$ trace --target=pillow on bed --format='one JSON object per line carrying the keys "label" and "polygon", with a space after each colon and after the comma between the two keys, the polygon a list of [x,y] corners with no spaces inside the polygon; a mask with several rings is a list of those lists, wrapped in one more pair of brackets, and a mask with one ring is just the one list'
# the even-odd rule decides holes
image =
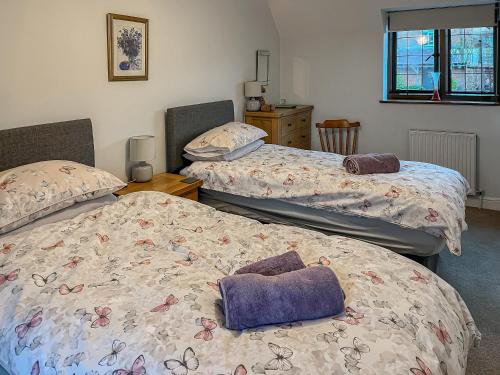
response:
{"label": "pillow on bed", "polygon": [[195,153],[192,154],[188,153],[184,154],[185,158],[191,161],[229,161],[236,160],[256,150],[266,143],[260,139],[249,144],[231,152],[225,154],[221,154],[217,152]]}
{"label": "pillow on bed", "polygon": [[255,141],[268,135],[265,131],[251,125],[238,122],[231,122],[210,130],[199,136],[189,143],[184,149],[188,153],[192,154],[194,153],[219,152],[220,155],[228,153],[241,148]]}
{"label": "pillow on bed", "polygon": [[26,165],[0,172],[0,234],[11,231],[35,220],[80,202],[95,199],[114,192],[127,185],[108,172],[70,161],[53,160],[40,162]]}

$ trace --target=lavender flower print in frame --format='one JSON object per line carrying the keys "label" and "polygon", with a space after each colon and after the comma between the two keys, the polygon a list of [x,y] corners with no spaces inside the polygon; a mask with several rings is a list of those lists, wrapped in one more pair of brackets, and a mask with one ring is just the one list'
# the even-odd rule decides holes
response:
{"label": "lavender flower print in frame", "polygon": [[107,14],[108,38],[108,81],[148,80],[148,20],[146,19],[114,14]]}

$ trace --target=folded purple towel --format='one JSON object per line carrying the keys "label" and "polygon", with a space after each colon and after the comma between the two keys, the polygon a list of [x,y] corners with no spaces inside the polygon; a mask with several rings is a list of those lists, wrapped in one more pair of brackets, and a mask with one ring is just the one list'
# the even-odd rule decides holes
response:
{"label": "folded purple towel", "polygon": [[395,173],[400,171],[400,162],[396,155],[392,154],[358,154],[356,155],[351,155],[344,158],[343,165],[346,169],[348,173],[352,174],[361,175],[379,173]]}
{"label": "folded purple towel", "polygon": [[344,314],[345,310],[343,293],[335,273],[329,267],[311,267],[274,276],[264,276],[257,274],[244,274],[225,277],[218,283],[222,297],[225,320],[225,327],[232,330],[241,330],[266,325],[316,319]]}
{"label": "folded purple towel", "polygon": [[290,251],[280,255],[276,256],[259,261],[238,269],[234,274],[259,274],[265,276],[273,276],[292,271],[294,271],[307,268],[296,251]]}

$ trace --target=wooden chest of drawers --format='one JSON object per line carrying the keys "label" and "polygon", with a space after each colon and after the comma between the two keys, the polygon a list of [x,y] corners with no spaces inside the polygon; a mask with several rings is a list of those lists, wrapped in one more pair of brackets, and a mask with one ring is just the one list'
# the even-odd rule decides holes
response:
{"label": "wooden chest of drawers", "polygon": [[291,147],[306,149],[311,149],[311,118],[313,106],[298,106],[294,109],[278,109],[273,112],[245,112],[245,122],[260,128],[267,132],[269,136],[263,139],[267,143],[271,143]]}

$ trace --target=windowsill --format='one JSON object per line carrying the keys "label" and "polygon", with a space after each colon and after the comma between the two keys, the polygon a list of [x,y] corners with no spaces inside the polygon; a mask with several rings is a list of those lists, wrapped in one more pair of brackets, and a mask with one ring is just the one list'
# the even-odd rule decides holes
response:
{"label": "windowsill", "polygon": [[499,106],[500,104],[499,102],[490,102],[468,101],[451,101],[447,100],[443,101],[419,100],[398,99],[389,99],[385,100],[380,100],[380,103],[408,104],[420,104],[443,105],[464,105],[487,106]]}

